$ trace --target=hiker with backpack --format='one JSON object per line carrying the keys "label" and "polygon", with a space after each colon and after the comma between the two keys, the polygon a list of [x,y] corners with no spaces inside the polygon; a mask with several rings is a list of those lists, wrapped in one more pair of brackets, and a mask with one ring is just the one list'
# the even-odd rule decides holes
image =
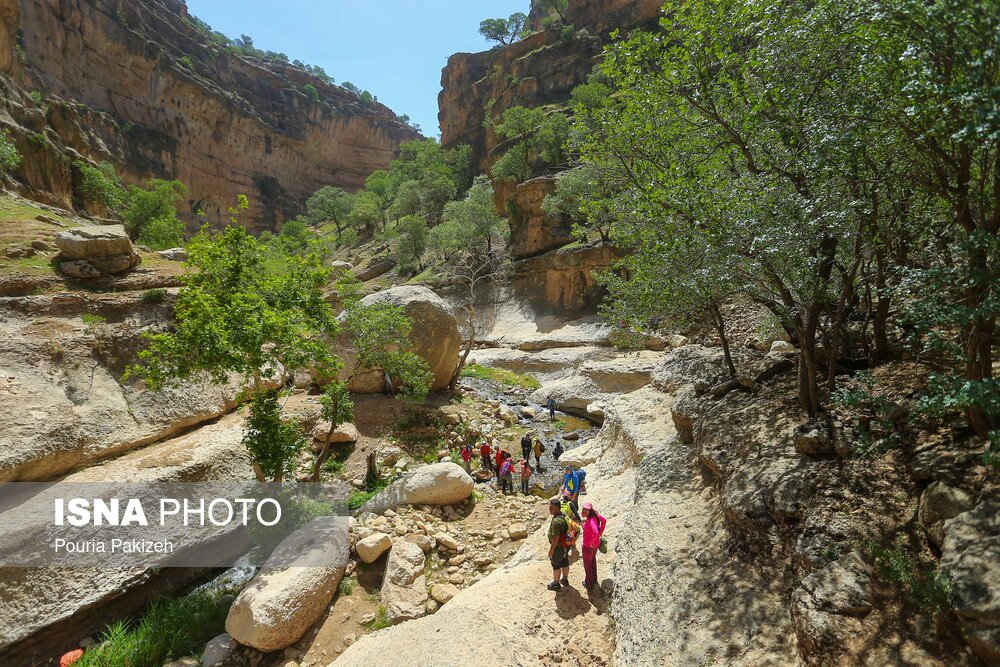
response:
{"label": "hiker with backpack", "polygon": [[[585,572],[584,586],[589,589],[598,584],[596,555],[598,551],[605,544],[602,536],[607,524],[607,520],[595,510],[591,502],[585,502],[582,508],[583,526],[582,524],[583,546],[582,555]],[[607,550],[605,545],[602,550]]]}
{"label": "hiker with backpack", "polygon": [[529,491],[529,483],[532,472],[527,459],[522,459],[520,463],[520,468],[521,490],[523,495],[528,495]]}
{"label": "hiker with backpack", "polygon": [[578,557],[579,553],[576,547],[578,537],[581,533],[582,519],[578,511],[576,503],[570,499],[568,495],[564,493],[561,499],[560,507],[568,526],[566,538],[566,542],[568,553],[570,557]]}
{"label": "hiker with backpack", "polygon": [[500,473],[500,469],[504,459],[511,456],[509,452],[503,447],[498,445],[494,461],[495,471],[499,479]]}
{"label": "hiker with backpack", "polygon": [[499,475],[501,491],[506,495],[514,495],[514,490],[512,481],[513,465],[513,460],[510,454],[505,452],[505,456],[499,468]]}
{"label": "hiker with backpack", "polygon": [[577,503],[579,494],[586,475],[585,471],[573,468],[570,464],[565,467],[565,475],[562,489],[564,494],[567,494],[574,503]]}
{"label": "hiker with backpack", "polygon": [[556,402],[552,396],[550,395],[547,400],[547,406],[549,413],[550,421],[555,421],[555,416]]}
{"label": "hiker with backpack", "polygon": [[550,546],[548,555],[553,572],[553,581],[548,584],[548,590],[557,591],[563,586],[569,586],[569,548],[567,543],[568,523],[562,511],[562,500],[558,497],[552,497],[549,502],[549,510],[551,518],[548,534]]}
{"label": "hiker with backpack", "polygon": [[561,442],[557,441],[555,446],[553,450],[553,457],[557,462],[564,451],[564,449]]}
{"label": "hiker with backpack", "polygon": [[522,454],[522,459],[529,459],[531,451],[532,445],[532,438],[530,433],[526,432],[522,437],[520,444],[521,444]]}
{"label": "hiker with backpack", "polygon": [[534,437],[533,450],[536,464],[536,468],[541,471],[542,469],[540,459],[542,454],[545,450],[543,445],[538,437]]}

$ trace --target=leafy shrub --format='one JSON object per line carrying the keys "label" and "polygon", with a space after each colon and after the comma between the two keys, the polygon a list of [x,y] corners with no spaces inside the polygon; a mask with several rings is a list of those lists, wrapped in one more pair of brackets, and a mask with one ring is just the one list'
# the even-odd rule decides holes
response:
{"label": "leafy shrub", "polygon": [[917,606],[928,611],[934,612],[952,607],[953,601],[953,594],[951,582],[946,573],[941,572],[937,567],[922,567],[907,547],[903,534],[896,537],[892,548],[873,546],[868,550],[875,558],[879,576],[900,586]]}
{"label": "leafy shrub", "polygon": [[124,211],[122,215],[126,229],[131,237],[140,243],[155,249],[164,249],[180,246],[184,240],[184,223],[177,218],[175,202],[187,196],[188,190],[179,180],[167,181],[152,178],[145,189],[135,186],[128,187]]}
{"label": "leafy shrub", "polygon": [[318,91],[316,87],[312,84],[305,84],[303,87],[303,92],[313,99],[313,100],[318,102],[320,100],[320,96]]}
{"label": "leafy shrub", "polygon": [[106,318],[98,314],[87,313],[83,313],[81,316],[82,321],[89,326],[89,325],[100,324],[106,322]]}
{"label": "leafy shrub", "polygon": [[103,205],[114,212],[123,208],[126,202],[127,194],[112,164],[106,161],[102,161],[95,166],[82,161],[76,161],[74,164],[81,174],[79,190],[82,195]]}
{"label": "leafy shrub", "polygon": [[140,298],[141,302],[147,304],[161,303],[166,297],[168,291],[164,288],[154,288],[144,291]]}
{"label": "leafy shrub", "polygon": [[243,443],[247,449],[254,465],[259,467],[267,478],[279,481],[284,475],[292,472],[299,452],[305,444],[305,439],[301,431],[299,421],[292,419],[283,419],[276,390],[257,392],[252,401],[243,438]]}
{"label": "leafy shrub", "polygon": [[0,171],[7,173],[14,171],[20,164],[21,160],[21,156],[9,134],[6,130],[0,133]]}
{"label": "leafy shrub", "polygon": [[355,580],[351,577],[343,577],[338,585],[338,595],[342,597],[351,595],[352,594],[356,584]]}

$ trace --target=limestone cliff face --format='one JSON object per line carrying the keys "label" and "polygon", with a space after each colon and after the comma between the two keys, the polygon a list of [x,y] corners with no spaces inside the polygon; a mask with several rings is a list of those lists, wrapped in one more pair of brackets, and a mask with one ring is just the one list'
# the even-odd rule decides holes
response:
{"label": "limestone cliff face", "polygon": [[[491,155],[498,143],[493,133],[482,125],[487,112],[496,117],[508,108],[518,105],[532,107],[565,102],[574,87],[585,82],[613,29],[626,30],[655,26],[662,0],[570,0],[565,19],[578,30],[573,39],[561,39],[558,30],[544,30],[503,48],[474,54],[460,53],[452,55],[442,73],[442,90],[439,95],[439,119],[442,136],[442,144],[446,147],[467,142],[473,149],[473,165],[485,173],[495,160]],[[532,27],[540,28],[540,18],[533,9]]]}
{"label": "limestone cliff face", "polygon": [[[59,205],[72,203],[72,159],[78,155],[113,161],[126,181],[141,182],[152,177],[180,179],[191,189],[183,215],[192,224],[197,224],[196,210],[203,211],[211,223],[225,222],[227,208],[239,193],[248,195],[252,207],[242,220],[255,230],[274,227],[301,210],[305,198],[321,186],[332,183],[353,191],[371,171],[388,165],[401,142],[419,136],[382,104],[364,104],[353,92],[321,82],[294,67],[240,57],[208,43],[200,31],[185,18],[187,11],[182,0],[0,0],[0,71],[9,78],[0,123],[11,130],[27,158],[18,176],[26,188]],[[45,104],[36,105],[24,92],[41,91]],[[317,89],[319,100],[302,90],[309,83]]]}

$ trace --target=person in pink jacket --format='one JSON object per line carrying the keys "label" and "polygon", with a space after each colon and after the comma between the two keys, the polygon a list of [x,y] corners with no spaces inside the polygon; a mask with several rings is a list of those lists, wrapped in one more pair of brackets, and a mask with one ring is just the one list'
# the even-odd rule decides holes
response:
{"label": "person in pink jacket", "polygon": [[582,554],[585,572],[584,586],[589,589],[598,584],[596,556],[600,546],[601,537],[608,521],[593,508],[592,502],[584,502],[581,512],[583,523],[582,529],[583,541],[583,550]]}

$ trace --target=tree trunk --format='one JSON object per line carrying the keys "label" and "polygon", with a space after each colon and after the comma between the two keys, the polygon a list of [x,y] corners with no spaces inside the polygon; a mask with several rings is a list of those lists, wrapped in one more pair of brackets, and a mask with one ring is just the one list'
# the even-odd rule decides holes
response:
{"label": "tree trunk", "polygon": [[468,311],[469,338],[462,356],[456,369],[449,383],[449,391],[454,392],[456,389],[462,372],[466,363],[467,359],[473,348],[475,341],[475,309],[470,304]]}
{"label": "tree trunk", "polygon": [[266,483],[266,479],[263,471],[259,463],[254,462],[253,467],[256,479],[260,483]]}
{"label": "tree trunk", "polygon": [[315,459],[311,478],[312,482],[320,483],[320,478],[322,467],[330,456],[331,452],[329,440],[337,427],[331,421],[331,426],[328,431],[323,447]]}
{"label": "tree trunk", "polygon": [[377,487],[381,480],[376,461],[376,452],[372,452],[367,455],[366,462],[365,488],[369,491],[373,490]]}
{"label": "tree trunk", "polygon": [[731,378],[736,378],[737,372],[731,356],[729,344],[725,329],[725,323],[718,304],[714,302],[709,304],[709,312],[714,325],[719,336],[723,350],[725,362]]}
{"label": "tree trunk", "polygon": [[876,250],[876,301],[874,305],[873,322],[873,331],[875,348],[874,353],[873,365],[886,361],[892,356],[892,350],[886,332],[890,304],[886,288],[885,261],[884,250],[880,248]]}

